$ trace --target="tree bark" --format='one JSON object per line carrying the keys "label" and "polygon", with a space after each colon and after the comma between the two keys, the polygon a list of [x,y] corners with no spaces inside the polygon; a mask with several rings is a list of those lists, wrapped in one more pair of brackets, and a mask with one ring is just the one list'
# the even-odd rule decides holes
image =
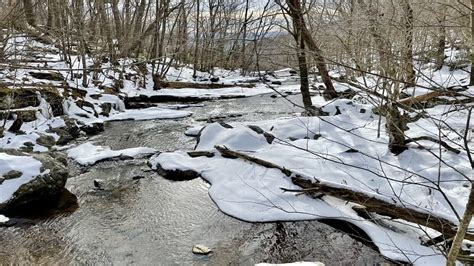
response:
{"label": "tree bark", "polygon": [[25,15],[26,20],[29,25],[33,27],[36,27],[36,16],[35,16],[33,7],[32,0],[23,0],[23,7]]}
{"label": "tree bark", "polygon": [[470,59],[471,63],[470,80],[470,85],[474,85],[474,0],[471,0],[470,22],[471,30],[471,44]]}
{"label": "tree bark", "polygon": [[197,73],[199,54],[199,45],[200,29],[199,31],[200,23],[199,24],[200,16],[200,0],[196,0],[196,13],[195,32],[194,49],[193,68],[193,78],[195,78],[197,77]]}
{"label": "tree bark", "polygon": [[406,83],[404,83],[408,86],[414,86],[416,82],[415,72],[413,62],[413,23],[414,21],[413,10],[410,4],[409,0],[402,0],[402,4],[405,15],[404,31],[405,39],[405,45],[404,54]]}
{"label": "tree bark", "polygon": [[306,25],[303,15],[302,7],[300,1],[301,0],[286,0],[289,10],[290,15],[297,29],[301,31],[302,38],[314,56],[319,73],[325,85],[325,89],[324,94],[327,99],[337,98],[338,94],[334,87],[334,86],[328,72],[326,63],[322,53],[322,51],[312,37]]}

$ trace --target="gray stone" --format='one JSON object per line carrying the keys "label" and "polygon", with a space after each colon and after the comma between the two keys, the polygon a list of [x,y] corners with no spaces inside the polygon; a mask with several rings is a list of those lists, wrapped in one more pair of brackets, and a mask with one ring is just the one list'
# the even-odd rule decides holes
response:
{"label": "gray stone", "polygon": [[15,170],[12,170],[7,173],[3,175],[3,178],[6,180],[13,179],[21,177],[23,173],[19,171]]}
{"label": "gray stone", "polygon": [[203,255],[207,255],[211,253],[212,251],[211,249],[203,245],[194,245],[192,249],[192,251],[194,254]]}
{"label": "gray stone", "polygon": [[19,188],[10,199],[5,202],[0,204],[0,212],[8,215],[13,214],[13,216],[24,214],[22,210],[39,208],[45,206],[56,199],[63,193],[65,185],[69,175],[69,172],[65,158],[62,154],[49,152],[50,153],[28,153],[11,150],[5,150],[4,152],[11,155],[20,156],[30,156],[42,163],[41,172],[46,173],[44,174],[33,177],[29,182],[22,185]]}
{"label": "gray stone", "polygon": [[40,145],[50,148],[56,144],[56,141],[54,137],[50,135],[44,135],[46,134],[37,133],[41,136],[35,140]]}

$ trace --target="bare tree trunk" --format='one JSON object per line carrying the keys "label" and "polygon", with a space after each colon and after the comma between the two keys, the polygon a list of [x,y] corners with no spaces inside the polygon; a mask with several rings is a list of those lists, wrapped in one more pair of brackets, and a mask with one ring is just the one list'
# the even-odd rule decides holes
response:
{"label": "bare tree trunk", "polygon": [[292,19],[297,28],[301,31],[302,37],[304,41],[313,54],[315,58],[316,64],[320,75],[325,85],[325,92],[324,90],[325,97],[329,99],[338,97],[338,94],[335,89],[331,79],[328,72],[325,60],[319,47],[313,39],[307,27],[304,19],[301,5],[300,0],[285,0],[289,8],[289,12]]}
{"label": "bare tree trunk", "polygon": [[311,96],[309,92],[309,87],[308,70],[305,49],[305,44],[300,34],[300,36],[298,36],[299,40],[298,39],[299,44],[298,57],[298,61],[300,73],[300,85],[301,83],[300,91],[301,89],[303,103],[305,108],[308,109],[312,108],[312,103]]}
{"label": "bare tree trunk", "polygon": [[471,0],[470,20],[471,28],[471,44],[470,59],[471,63],[470,80],[470,85],[474,85],[474,0]]}
{"label": "bare tree trunk", "polygon": [[194,51],[193,70],[193,77],[196,78],[197,76],[196,74],[198,65],[199,53],[199,45],[200,29],[199,31],[200,23],[199,24],[200,16],[200,0],[196,0],[196,17],[195,30]]}
{"label": "bare tree trunk", "polygon": [[404,31],[405,39],[405,44],[404,55],[405,65],[406,79],[405,81],[407,86],[414,86],[416,82],[415,72],[413,64],[413,20],[414,22],[413,10],[410,4],[409,0],[402,0],[402,4],[405,15]]}
{"label": "bare tree trunk", "polygon": [[118,46],[120,50],[121,51],[123,50],[122,45],[124,42],[123,30],[122,21],[120,14],[120,9],[119,11],[118,4],[119,0],[112,0],[111,3],[112,11],[115,27],[115,36],[118,41]]}
{"label": "bare tree trunk", "polygon": [[25,15],[26,20],[29,25],[33,27],[36,27],[36,19],[35,14],[33,8],[32,0],[23,0],[23,7]]}
{"label": "bare tree trunk", "polygon": [[463,241],[474,213],[474,184],[471,183],[471,190],[465,212],[459,226],[458,231],[454,238],[453,243],[449,252],[446,265],[449,266],[454,266],[456,263],[457,257],[460,251],[461,247]]}
{"label": "bare tree trunk", "polygon": [[436,63],[436,69],[439,70],[441,69],[444,63],[445,56],[446,38],[446,29],[444,23],[445,25],[446,17],[446,8],[442,5],[440,10],[441,14],[439,18],[438,19],[438,36]]}
{"label": "bare tree trunk", "polygon": [[249,0],[246,0],[245,9],[244,19],[243,28],[242,44],[241,59],[241,63],[242,75],[245,76],[246,74],[247,69],[246,50],[247,27],[248,20]]}

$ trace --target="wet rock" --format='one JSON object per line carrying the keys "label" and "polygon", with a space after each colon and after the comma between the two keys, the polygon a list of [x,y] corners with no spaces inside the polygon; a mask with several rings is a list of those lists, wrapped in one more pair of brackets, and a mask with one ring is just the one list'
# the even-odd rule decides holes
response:
{"label": "wet rock", "polygon": [[104,127],[103,123],[90,123],[92,124],[82,126],[81,129],[83,131],[88,135],[95,135],[99,133],[104,131]]}
{"label": "wet rock", "polygon": [[23,173],[19,171],[15,170],[12,170],[7,173],[3,175],[4,180],[14,179],[17,178],[21,177]]}
{"label": "wet rock", "polygon": [[212,82],[219,82],[220,78],[218,77],[211,77],[210,80]]}
{"label": "wet rock", "polygon": [[211,253],[212,251],[211,249],[203,245],[194,245],[192,249],[192,251],[194,254],[203,255],[207,255]]}
{"label": "wet rock", "polygon": [[119,156],[118,159],[119,160],[125,160],[123,161],[127,160],[131,160],[136,159],[132,156],[124,155],[123,154]]}
{"label": "wet rock", "polygon": [[29,182],[20,186],[10,199],[5,202],[0,204],[0,212],[12,217],[19,216],[25,216],[33,210],[37,210],[46,208],[57,203],[60,196],[63,192],[69,173],[66,161],[63,155],[58,153],[28,153],[10,150],[7,150],[6,153],[11,155],[20,156],[30,156],[42,163],[40,171],[44,174],[33,177]]}
{"label": "wet rock", "polygon": [[186,181],[194,179],[198,177],[199,177],[199,173],[192,170],[171,169],[165,169],[159,164],[157,164],[156,167],[151,168],[154,170],[160,175],[164,178],[169,180],[176,181]]}
{"label": "wet rock", "polygon": [[93,182],[95,188],[99,190],[104,190],[105,185],[105,181],[101,179],[94,179]]}
{"label": "wet rock", "polygon": [[133,176],[132,179],[133,180],[138,180],[143,179],[146,177],[142,175],[135,175],[137,176]]}
{"label": "wet rock", "polygon": [[210,158],[215,156],[213,152],[205,151],[190,151],[186,153],[188,154],[188,155],[193,158],[198,157],[205,157],[203,156]]}

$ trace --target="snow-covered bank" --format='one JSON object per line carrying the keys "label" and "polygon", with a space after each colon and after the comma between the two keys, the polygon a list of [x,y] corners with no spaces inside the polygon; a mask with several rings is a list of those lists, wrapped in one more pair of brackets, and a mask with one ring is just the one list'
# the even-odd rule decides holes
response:
{"label": "snow-covered bank", "polygon": [[149,148],[142,147],[132,148],[120,150],[111,150],[110,147],[104,146],[97,146],[89,142],[80,145],[76,147],[72,148],[67,151],[68,157],[73,159],[78,163],[85,166],[90,166],[98,162],[109,159],[120,158],[135,158],[144,157],[152,154],[156,152],[156,150]]}
{"label": "snow-covered bank", "polygon": [[[381,137],[377,138],[378,116],[371,112],[370,105],[358,104],[348,100],[325,101],[316,98],[332,116],[323,117],[308,117],[286,118],[255,123],[231,123],[232,128],[225,127],[218,123],[210,124],[201,131],[196,151],[213,151],[214,157],[191,157],[184,151],[163,153],[150,159],[151,167],[169,170],[195,171],[212,185],[208,193],[223,212],[245,221],[260,222],[317,219],[338,219],[353,223],[369,235],[382,254],[392,259],[414,263],[418,265],[436,265],[444,263],[444,258],[437,248],[421,245],[422,240],[438,235],[433,230],[406,222],[379,217],[374,222],[361,217],[352,209],[353,204],[328,196],[316,200],[305,195],[283,192],[281,188],[298,189],[287,176],[277,169],[270,169],[241,160],[222,157],[214,147],[218,145],[268,161],[305,176],[377,197],[383,198],[400,205],[435,214],[456,223],[457,219],[454,212],[462,213],[470,190],[468,179],[471,169],[465,153],[457,154],[448,151],[436,144],[426,145],[424,150],[414,146],[396,157],[388,149],[388,140],[382,117]],[[425,135],[426,127],[417,127],[418,123],[410,124],[409,135]],[[443,160],[441,164],[435,156],[441,151]],[[428,125],[429,119],[419,122]],[[439,184],[442,193],[437,190]],[[196,128],[189,133],[195,133]]]}

